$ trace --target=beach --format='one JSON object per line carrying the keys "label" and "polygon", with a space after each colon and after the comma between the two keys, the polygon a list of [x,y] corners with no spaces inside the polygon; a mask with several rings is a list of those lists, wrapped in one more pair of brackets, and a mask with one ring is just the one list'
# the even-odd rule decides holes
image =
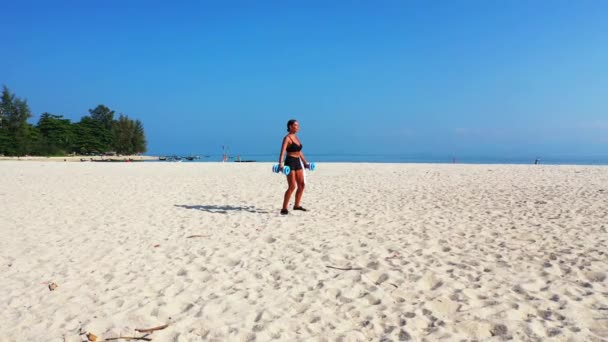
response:
{"label": "beach", "polygon": [[[155,341],[457,341],[461,340],[572,341],[608,341],[608,167],[594,166],[320,163],[308,174],[303,203],[308,212],[292,211],[286,217],[279,214],[286,183],[284,176],[271,173],[271,163],[64,163],[1,161],[0,166],[0,323],[0,341],[87,341],[86,333],[97,335],[97,341],[118,337],[144,336]],[[167,326],[148,334],[135,330]]]}

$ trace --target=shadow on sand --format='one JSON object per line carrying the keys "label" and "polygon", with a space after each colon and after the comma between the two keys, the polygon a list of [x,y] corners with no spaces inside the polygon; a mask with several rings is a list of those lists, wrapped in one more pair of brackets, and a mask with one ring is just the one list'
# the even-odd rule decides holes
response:
{"label": "shadow on sand", "polygon": [[213,213],[217,213],[226,214],[230,211],[245,211],[251,213],[269,213],[268,211],[259,209],[253,206],[237,206],[225,205],[221,206],[213,205],[175,205],[176,207],[188,209],[198,210]]}

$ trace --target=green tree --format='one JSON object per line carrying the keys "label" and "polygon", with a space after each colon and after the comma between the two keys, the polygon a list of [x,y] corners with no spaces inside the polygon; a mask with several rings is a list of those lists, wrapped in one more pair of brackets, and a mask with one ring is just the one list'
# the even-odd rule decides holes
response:
{"label": "green tree", "polygon": [[106,152],[109,146],[105,141],[112,141],[111,133],[106,131],[99,122],[88,116],[84,116],[78,123],[74,124],[73,131],[74,135],[73,140],[74,141],[73,148],[74,151],[81,154],[95,152]]}
{"label": "green tree", "polygon": [[41,116],[36,127],[44,140],[44,145],[39,150],[41,154],[48,155],[63,155],[71,151],[74,140],[73,128],[69,119],[64,119],[62,115],[55,115],[44,112]]}
{"label": "green tree", "polygon": [[14,149],[13,142],[10,136],[7,124],[8,123],[7,119],[5,115],[5,109],[4,92],[2,95],[2,99],[0,99],[0,155],[12,155]]}
{"label": "green tree", "polygon": [[106,106],[101,104],[93,109],[89,109],[89,114],[92,119],[100,123],[102,127],[108,130],[111,130],[113,125],[114,117],[115,112]]}
{"label": "green tree", "polygon": [[[25,148],[28,155],[49,155],[49,153],[45,153],[44,151],[47,146],[45,138],[38,129],[37,127],[27,123],[27,134],[28,138],[27,140],[27,144]],[[61,153],[62,155],[65,153]]]}
{"label": "green tree", "polygon": [[134,126],[134,133],[132,138],[133,140],[132,144],[133,146],[133,152],[136,153],[143,153],[147,151],[147,141],[146,141],[144,129],[143,124],[140,120],[136,120]]}
{"label": "green tree", "polygon": [[28,153],[31,148],[31,137],[29,125],[27,121],[32,115],[26,100],[21,99],[12,94],[8,88],[4,85],[0,101],[0,109],[2,113],[2,129],[7,131],[2,133],[3,139],[7,142],[1,146],[0,153],[10,155],[23,155]]}
{"label": "green tree", "polygon": [[132,154],[134,149],[133,145],[134,125],[133,121],[129,119],[127,115],[120,114],[118,120],[114,121],[113,131],[113,135],[114,147],[117,153],[124,154]]}
{"label": "green tree", "polygon": [[0,155],[14,155],[14,145],[12,139],[6,126],[2,126],[1,128],[0,126]]}
{"label": "green tree", "polygon": [[107,151],[111,149],[113,144],[112,135],[112,130],[114,123],[114,114],[116,113],[106,106],[101,104],[93,109],[89,109],[90,117],[91,119],[99,124],[99,128],[96,129],[96,134],[95,135],[99,142],[102,146],[102,151]]}
{"label": "green tree", "polygon": [[62,155],[72,152],[84,153],[97,152],[103,152],[113,149],[122,154],[129,154],[145,152],[147,147],[143,123],[138,120],[133,121],[121,113],[118,120],[114,120],[115,112],[106,106],[101,104],[93,109],[89,109],[89,116],[84,116],[78,123],[73,123],[59,115],[43,113],[35,126],[27,122],[32,116],[31,112],[26,100],[18,98],[4,85],[0,99],[0,155],[23,155],[27,154],[46,155]]}

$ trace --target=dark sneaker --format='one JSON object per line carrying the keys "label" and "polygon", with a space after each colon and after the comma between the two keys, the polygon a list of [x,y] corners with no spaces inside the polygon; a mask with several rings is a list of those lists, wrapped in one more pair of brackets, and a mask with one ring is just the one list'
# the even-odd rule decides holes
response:
{"label": "dark sneaker", "polygon": [[309,211],[301,206],[298,207],[294,207],[293,209],[296,210],[305,211]]}
{"label": "dark sneaker", "polygon": [[289,213],[287,209],[282,209],[280,212],[281,215],[287,215]]}

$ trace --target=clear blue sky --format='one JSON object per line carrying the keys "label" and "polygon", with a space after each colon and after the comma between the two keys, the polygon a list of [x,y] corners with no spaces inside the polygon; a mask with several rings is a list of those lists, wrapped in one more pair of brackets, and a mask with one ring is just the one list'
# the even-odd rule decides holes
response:
{"label": "clear blue sky", "polygon": [[235,154],[277,153],[287,119],[298,118],[302,128],[300,135],[307,153],[355,153],[491,155],[608,154],[608,1],[589,1],[282,1],[184,1],[174,5],[166,1],[2,1],[0,5],[0,82],[28,101],[37,119],[43,111],[59,114],[76,121],[101,102],[116,111],[144,121],[150,153],[219,153],[222,145],[227,144]]}

